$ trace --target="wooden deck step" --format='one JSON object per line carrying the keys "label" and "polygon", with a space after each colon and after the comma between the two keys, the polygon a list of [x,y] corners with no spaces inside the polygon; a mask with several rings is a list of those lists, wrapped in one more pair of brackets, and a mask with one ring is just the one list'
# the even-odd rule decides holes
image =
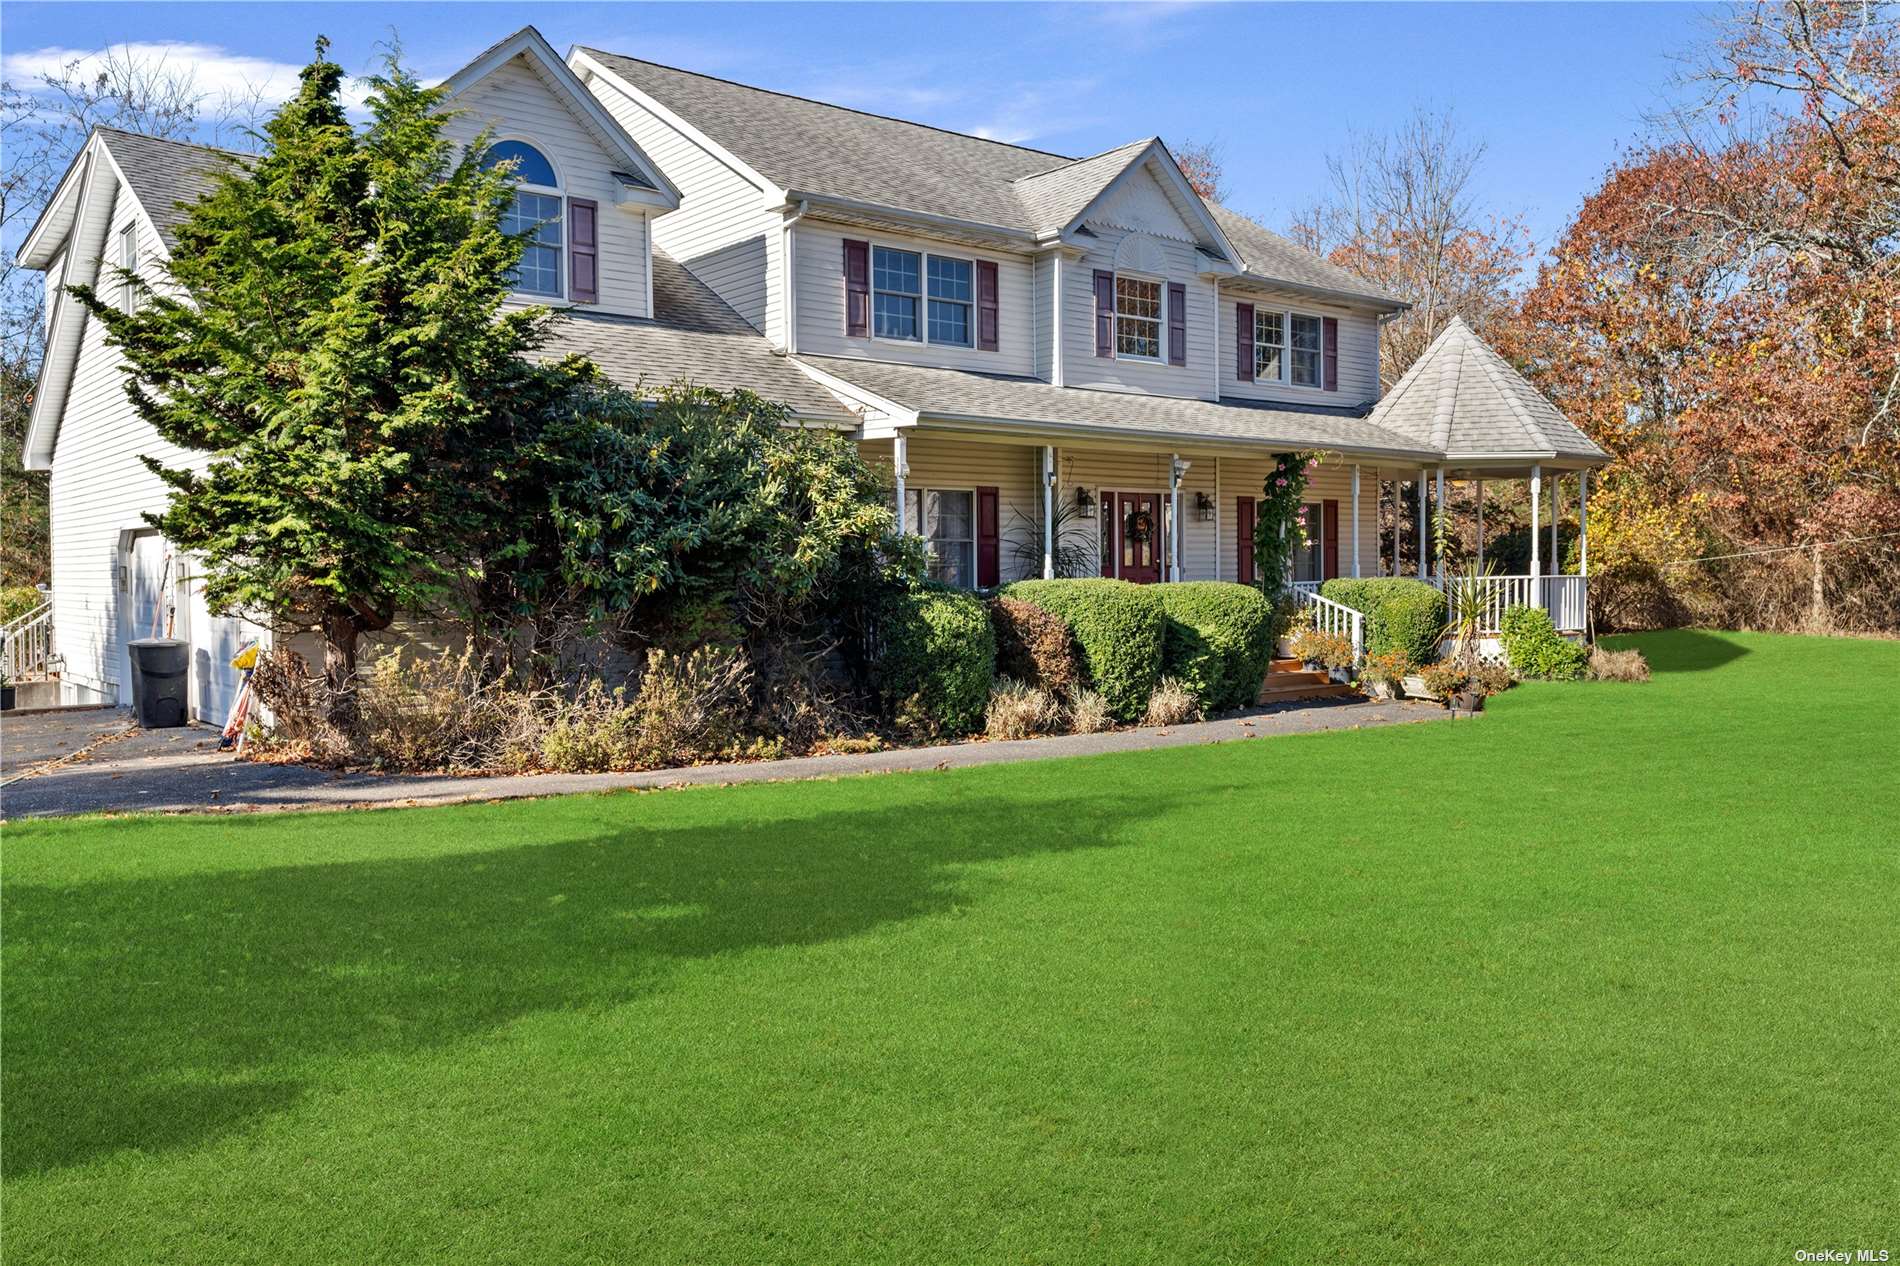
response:
{"label": "wooden deck step", "polygon": [[1270,672],[1263,681],[1264,686],[1288,687],[1299,685],[1322,685],[1331,684],[1331,679],[1328,673],[1322,670],[1307,671],[1302,669]]}
{"label": "wooden deck step", "polygon": [[1275,658],[1270,661],[1268,670],[1269,674],[1277,674],[1303,671],[1304,666],[1302,660],[1291,658]]}

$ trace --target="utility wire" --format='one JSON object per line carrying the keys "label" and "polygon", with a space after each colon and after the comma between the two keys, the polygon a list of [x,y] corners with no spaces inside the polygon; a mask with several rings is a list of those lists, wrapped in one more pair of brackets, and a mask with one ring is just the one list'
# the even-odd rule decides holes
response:
{"label": "utility wire", "polygon": [[1900,530],[1823,542],[1816,542],[1683,560],[1672,560],[1658,565],[1662,567],[1683,566],[1712,561],[1722,561],[1792,552],[1806,552],[1827,547],[1878,540],[1890,537],[1900,536]]}

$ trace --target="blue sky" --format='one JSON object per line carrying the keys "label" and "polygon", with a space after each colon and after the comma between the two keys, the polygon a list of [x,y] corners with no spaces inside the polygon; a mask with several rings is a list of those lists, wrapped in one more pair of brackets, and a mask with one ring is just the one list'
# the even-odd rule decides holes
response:
{"label": "blue sky", "polygon": [[180,45],[169,56],[196,64],[201,88],[243,79],[287,85],[319,32],[333,39],[332,56],[353,71],[367,69],[393,31],[418,73],[439,78],[520,25],[535,23],[559,51],[579,42],[757,85],[1080,156],[1150,134],[1212,141],[1221,148],[1233,206],[1278,226],[1323,187],[1326,161],[1353,129],[1383,130],[1421,103],[1455,110],[1464,133],[1488,145],[1479,192],[1483,204],[1523,216],[1545,246],[1623,147],[1643,136],[1645,117],[1667,101],[1680,56],[1704,39],[1709,8],[1688,4],[566,4],[560,3],[100,4],[9,2],[0,11],[0,45],[10,79],[58,55],[119,43]]}

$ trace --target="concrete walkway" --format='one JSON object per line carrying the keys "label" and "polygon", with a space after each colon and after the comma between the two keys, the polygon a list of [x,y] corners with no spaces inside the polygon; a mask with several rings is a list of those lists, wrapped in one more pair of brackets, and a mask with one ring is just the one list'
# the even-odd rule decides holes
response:
{"label": "concrete walkway", "polygon": [[630,773],[498,775],[414,775],[338,774],[305,766],[252,763],[216,752],[216,732],[202,726],[149,732],[133,726],[128,712],[104,709],[9,717],[0,722],[0,816],[14,818],[125,811],[183,812],[304,809],[431,804],[642,788],[817,778],[911,770],[944,769],[1007,762],[1156,749],[1291,734],[1443,719],[1449,714],[1434,704],[1349,701],[1253,709],[1218,720],[1177,726],[1004,742],[976,741],[858,755],[827,756]]}

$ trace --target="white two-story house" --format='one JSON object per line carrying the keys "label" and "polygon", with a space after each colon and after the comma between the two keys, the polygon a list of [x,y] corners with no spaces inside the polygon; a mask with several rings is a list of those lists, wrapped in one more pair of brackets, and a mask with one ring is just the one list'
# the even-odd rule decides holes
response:
{"label": "white two-story house", "polygon": [[[1040,574],[1091,574],[1143,581],[1252,578],[1253,508],[1278,453],[1318,452],[1297,566],[1302,590],[1328,577],[1393,571],[1397,542],[1379,535],[1379,500],[1401,482],[1527,478],[1553,501],[1566,475],[1577,490],[1607,457],[1467,328],[1454,323],[1386,399],[1380,399],[1379,323],[1405,304],[1194,191],[1156,137],[1077,159],[816,102],[585,47],[560,60],[532,27],[498,44],[448,80],[458,140],[484,131],[519,180],[516,220],[535,234],[517,276],[518,299],[566,311],[550,354],[584,351],[630,389],[676,380],[750,389],[788,405],[801,423],[844,429],[889,470],[901,525],[926,538],[940,579],[977,588]],[[53,470],[54,621],[68,697],[114,697],[126,679],[123,644],[178,611],[206,666],[199,710],[210,716],[228,691],[217,657],[247,631],[191,606],[189,568],[139,522],[164,495],[137,455],[181,460],[132,417],[117,384],[116,355],[59,284],[97,278],[101,262],[149,266],[222,153],[103,130],[94,136],[21,253],[49,276],[49,343],[27,446],[28,464]],[[1582,579],[1536,580],[1534,595],[1571,627],[1582,626]]]}

